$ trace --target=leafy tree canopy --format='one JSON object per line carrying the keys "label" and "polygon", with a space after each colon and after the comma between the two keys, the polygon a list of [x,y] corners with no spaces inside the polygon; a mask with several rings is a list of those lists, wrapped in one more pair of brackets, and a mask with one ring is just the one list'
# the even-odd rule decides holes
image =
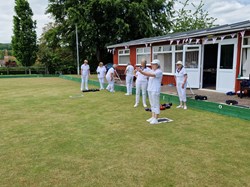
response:
{"label": "leafy tree canopy", "polygon": [[76,0],[49,0],[47,12],[51,14],[55,19],[56,23],[61,26],[61,34],[60,38],[66,38],[70,45],[74,45],[75,29],[76,23],[78,27],[79,39],[81,42],[82,46],[81,50],[82,58],[90,58],[96,55],[96,61],[105,60],[106,49],[105,48],[108,44],[126,41],[136,39],[164,34],[170,31],[171,27],[171,17],[173,13],[173,1],[157,0]]}
{"label": "leafy tree canopy", "polygon": [[65,43],[64,38],[60,38],[58,37],[58,33],[60,33],[61,27],[57,26],[54,24],[49,24],[43,29],[47,30],[42,34],[42,36],[39,41],[38,59],[47,69],[48,73],[52,73],[53,74],[60,71],[60,72],[67,73],[75,73],[76,71],[76,65],[74,59],[73,51],[70,47],[69,45],[65,45]]}
{"label": "leafy tree canopy", "polygon": [[17,59],[19,61],[20,61],[23,66],[30,66],[34,64],[36,59],[36,55],[37,49],[36,40],[37,38],[35,29],[36,27],[36,21],[32,20],[33,13],[31,9],[27,0],[15,0],[15,10],[16,16],[15,14],[13,18],[14,26],[13,32],[14,34],[12,38],[12,44],[14,55]]}
{"label": "leafy tree canopy", "polygon": [[12,48],[11,44],[7,43],[0,43],[0,50],[12,50]]}
{"label": "leafy tree canopy", "polygon": [[[183,7],[179,10],[174,10],[174,5],[178,0],[91,0],[49,0],[47,11],[55,20],[54,26],[47,31],[43,38],[49,51],[56,53],[60,51],[57,55],[59,61],[66,49],[71,50],[71,53],[67,53],[69,58],[68,63],[72,65],[72,60],[76,58],[76,27],[78,28],[80,57],[80,61],[87,58],[91,63],[101,61],[108,62],[112,61],[112,55],[107,53],[106,48],[107,45],[117,43],[148,37],[163,35],[172,32],[180,32],[189,30],[205,28],[213,26],[215,19],[208,17],[208,13],[202,9],[204,5],[202,0],[198,6],[193,5],[193,10],[187,9],[190,2],[186,0],[182,3]],[[57,50],[62,47],[65,50]],[[56,63],[54,61],[50,63]],[[91,66],[92,68],[97,66]]]}
{"label": "leafy tree canopy", "polygon": [[[178,2],[182,4],[182,8],[178,10],[175,11],[175,17],[173,20],[173,24],[172,31],[175,32],[183,32],[191,30],[195,30],[199,29],[210,28],[214,25],[215,20],[216,22],[216,18],[210,17],[209,16],[208,12],[204,10],[204,4],[202,0],[199,3],[197,7],[194,3],[190,3],[190,0],[186,0],[183,2],[180,1]],[[191,9],[187,8],[191,5]]]}

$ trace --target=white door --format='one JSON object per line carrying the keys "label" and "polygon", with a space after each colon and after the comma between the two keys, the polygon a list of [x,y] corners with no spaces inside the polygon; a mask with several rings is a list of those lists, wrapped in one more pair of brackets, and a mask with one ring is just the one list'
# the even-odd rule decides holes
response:
{"label": "white door", "polygon": [[230,40],[225,40],[219,43],[218,55],[217,66],[217,78],[216,89],[217,91],[226,93],[226,92],[235,90],[235,82],[236,64],[237,44],[237,39],[228,39]]}
{"label": "white door", "polygon": [[183,63],[186,69],[188,76],[188,80],[187,78],[188,83],[187,86],[193,88],[200,88],[200,72],[201,54],[201,45],[184,45],[183,58]]}

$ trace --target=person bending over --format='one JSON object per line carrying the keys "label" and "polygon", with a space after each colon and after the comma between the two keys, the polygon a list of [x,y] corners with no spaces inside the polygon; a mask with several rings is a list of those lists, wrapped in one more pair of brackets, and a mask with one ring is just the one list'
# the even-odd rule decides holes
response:
{"label": "person bending over", "polygon": [[114,89],[114,84],[115,80],[114,82],[115,72],[115,68],[118,66],[115,64],[113,64],[113,68],[112,66],[108,71],[106,75],[106,80],[107,78],[108,85],[106,89],[110,92],[115,92]]}

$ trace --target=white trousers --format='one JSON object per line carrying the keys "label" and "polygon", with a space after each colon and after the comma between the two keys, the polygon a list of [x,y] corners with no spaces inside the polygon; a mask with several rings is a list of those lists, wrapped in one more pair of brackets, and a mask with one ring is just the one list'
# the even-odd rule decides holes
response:
{"label": "white trousers", "polygon": [[148,85],[147,81],[136,81],[136,99],[135,103],[138,104],[139,104],[140,96],[140,91],[142,91],[142,101],[145,106],[146,104],[146,97],[147,83]]}
{"label": "white trousers", "polygon": [[114,80],[113,78],[112,82],[110,78],[106,78],[108,83],[108,85],[106,89],[111,92],[114,92]]}
{"label": "white trousers", "polygon": [[177,82],[177,86],[176,86],[179,98],[179,101],[182,102],[186,102],[187,101],[186,96],[186,92],[187,82],[184,86],[184,88],[182,88],[182,83],[184,82]]}
{"label": "white trousers", "polygon": [[126,78],[126,84],[127,90],[127,94],[132,94],[133,79],[133,76],[129,75],[127,75]]}
{"label": "white trousers", "polygon": [[104,89],[104,85],[103,87],[104,81],[104,77],[102,78],[98,78],[99,80],[100,85],[100,89]]}
{"label": "white trousers", "polygon": [[160,94],[159,92],[149,91],[148,92],[149,100],[151,107],[151,111],[156,114],[160,114]]}
{"label": "white trousers", "polygon": [[88,90],[88,76],[82,76],[81,79],[81,91],[85,90],[83,89]]}

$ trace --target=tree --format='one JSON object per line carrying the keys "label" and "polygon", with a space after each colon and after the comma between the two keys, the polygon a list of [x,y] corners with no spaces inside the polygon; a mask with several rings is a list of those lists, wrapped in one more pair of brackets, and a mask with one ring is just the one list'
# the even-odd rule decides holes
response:
{"label": "tree", "polygon": [[60,71],[64,73],[71,73],[76,72],[76,70],[74,62],[74,58],[72,52],[72,50],[70,50],[69,46],[66,41],[65,43],[63,38],[59,38],[57,34],[61,32],[60,26],[59,28],[56,24],[49,23],[44,29],[45,30],[42,35],[39,41],[38,60],[41,64],[45,65],[46,69],[47,69],[47,73],[55,73],[56,71]]}
{"label": "tree", "polygon": [[173,0],[168,1],[162,0],[76,0],[67,0],[61,1],[49,0],[47,12],[51,14],[54,18],[56,23],[61,26],[60,38],[65,38],[71,47],[75,46],[75,28],[77,24],[79,35],[79,40],[82,44],[80,49],[81,59],[86,58],[91,59],[94,61],[108,61],[112,56],[107,54],[106,46],[110,44],[120,42],[159,35],[168,33],[171,29],[171,19],[173,7]]}
{"label": "tree", "polygon": [[30,66],[34,64],[36,59],[37,46],[36,41],[37,38],[35,29],[36,27],[36,21],[32,20],[33,13],[31,9],[27,0],[15,0],[15,10],[16,16],[15,14],[13,18],[14,26],[13,31],[14,35],[12,37],[12,46],[14,55],[20,63],[24,66]]}
{"label": "tree", "polygon": [[191,6],[194,7],[190,9],[186,8],[190,5],[190,0],[185,0],[185,2],[179,2],[184,6],[180,9],[175,11],[175,17],[173,20],[173,26],[172,31],[175,32],[184,32],[186,31],[199,29],[210,28],[213,26],[215,26],[214,23],[216,20],[216,18],[210,17],[208,17],[208,12],[203,10],[204,4],[202,0],[199,2],[198,6],[194,5],[194,3],[191,3]]}

